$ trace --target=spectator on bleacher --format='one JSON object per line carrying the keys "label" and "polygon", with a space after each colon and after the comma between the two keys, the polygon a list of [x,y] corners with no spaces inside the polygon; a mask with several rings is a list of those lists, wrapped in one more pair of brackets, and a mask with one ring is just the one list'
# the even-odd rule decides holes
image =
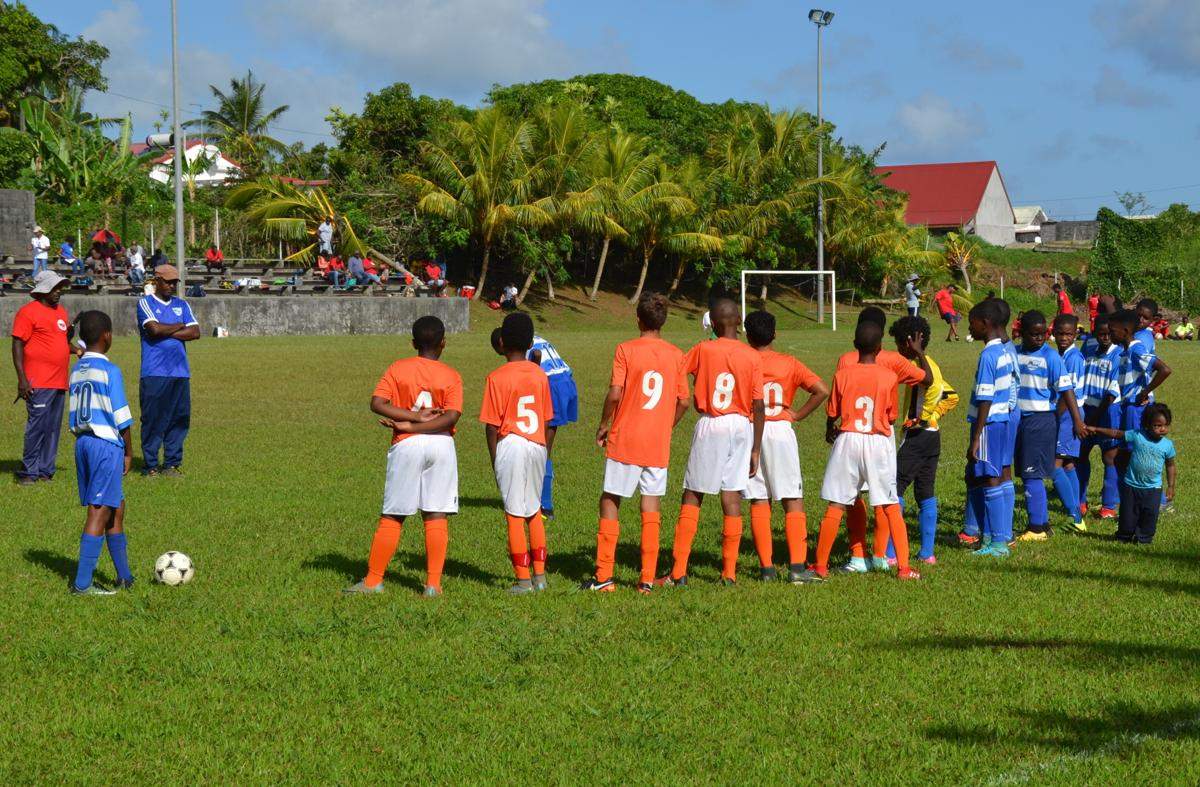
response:
{"label": "spectator on bleacher", "polygon": [[152,271],[156,270],[159,267],[168,263],[167,258],[160,248],[156,249],[147,262],[147,268]]}
{"label": "spectator on bleacher", "polygon": [[372,259],[364,256],[363,261],[364,270],[369,279],[373,275],[379,284],[385,285],[387,280],[388,270],[385,268],[382,273],[378,270],[376,265]]}
{"label": "spectator on bleacher", "polygon": [[329,259],[327,271],[325,275],[327,281],[337,289],[345,288],[346,276],[345,265],[337,255]]}
{"label": "spectator on bleacher", "polygon": [[17,475],[18,484],[27,485],[52,478],[56,469],[55,462],[68,383],[68,370],[71,353],[68,313],[58,302],[70,281],[49,270],[42,270],[34,279],[34,286],[30,294],[33,300],[16,312],[12,328],[12,355],[17,376],[18,398],[25,399],[27,410],[22,466]]}
{"label": "spectator on bleacher", "polygon": [[334,216],[327,216],[317,228],[317,234],[319,243],[318,254],[329,256],[333,256]]}
{"label": "spectator on bleacher", "polygon": [[348,271],[350,276],[355,280],[357,284],[364,285],[368,283],[381,284],[379,276],[366,270],[364,259],[360,257],[356,254],[352,254],[348,262]]}
{"label": "spectator on bleacher", "polygon": [[145,263],[142,253],[142,248],[136,244],[127,249],[128,277],[131,284],[137,286],[142,286],[145,281]]}
{"label": "spectator on bleacher", "polygon": [[205,253],[205,264],[206,268],[210,273],[215,269],[219,273],[224,274],[226,267],[223,254],[219,248],[211,244]]}
{"label": "spectator on bleacher", "polygon": [[[190,425],[190,370],[185,343],[200,338],[200,327],[188,303],[175,295],[179,280],[179,271],[173,265],[162,265],[154,269],[154,292],[139,299],[137,317],[141,339],[141,366],[139,392],[141,415],[141,439],[146,475],[153,476],[161,474],[169,476],[179,476],[183,458],[183,443]],[[160,447],[164,451],[161,465],[159,459]]]}
{"label": "spectator on bleacher", "polygon": [[60,253],[59,251],[60,263],[71,266],[72,275],[82,275],[86,270],[86,265],[83,260],[79,259],[75,253],[70,238],[66,238],[60,246]]}
{"label": "spectator on bleacher", "polygon": [[33,230],[33,235],[30,242],[30,246],[33,264],[32,275],[35,279],[40,272],[48,269],[49,264],[48,260],[51,241],[40,226],[35,226]]}
{"label": "spectator on bleacher", "polygon": [[500,300],[500,305],[501,309],[509,311],[518,309],[517,299],[519,292],[513,283],[509,282],[504,288]]}
{"label": "spectator on bleacher", "polygon": [[426,283],[433,291],[434,295],[439,296],[441,295],[446,285],[441,266],[431,262],[426,264],[425,269]]}

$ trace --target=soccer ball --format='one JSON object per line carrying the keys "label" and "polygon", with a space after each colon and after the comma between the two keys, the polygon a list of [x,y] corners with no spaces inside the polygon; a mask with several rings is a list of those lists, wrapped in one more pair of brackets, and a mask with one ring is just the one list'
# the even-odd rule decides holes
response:
{"label": "soccer ball", "polygon": [[170,586],[176,586],[188,583],[194,577],[195,571],[192,561],[185,553],[174,551],[167,551],[156,560],[154,572],[155,579],[160,583]]}

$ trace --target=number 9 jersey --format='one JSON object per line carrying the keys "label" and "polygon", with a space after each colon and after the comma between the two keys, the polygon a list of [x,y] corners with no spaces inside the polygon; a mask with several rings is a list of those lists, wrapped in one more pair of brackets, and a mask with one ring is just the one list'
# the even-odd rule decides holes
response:
{"label": "number 9 jersey", "polygon": [[666,468],[669,463],[671,437],[677,403],[687,400],[689,394],[686,376],[681,367],[684,356],[679,348],[661,338],[641,337],[618,345],[614,353],[611,386],[623,389],[607,441],[606,457],[624,464],[642,467]]}

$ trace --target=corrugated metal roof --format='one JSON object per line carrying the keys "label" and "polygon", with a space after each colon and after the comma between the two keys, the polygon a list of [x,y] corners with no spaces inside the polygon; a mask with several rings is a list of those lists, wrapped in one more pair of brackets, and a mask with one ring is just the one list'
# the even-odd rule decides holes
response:
{"label": "corrugated metal roof", "polygon": [[993,170],[998,169],[995,161],[883,166],[875,168],[884,184],[893,189],[908,194],[909,198],[906,211],[906,224],[936,227],[960,227],[974,219]]}

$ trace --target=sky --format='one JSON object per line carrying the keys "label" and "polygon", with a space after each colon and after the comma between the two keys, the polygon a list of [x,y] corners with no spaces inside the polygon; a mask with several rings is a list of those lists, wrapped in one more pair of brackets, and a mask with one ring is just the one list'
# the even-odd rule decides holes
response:
{"label": "sky", "polygon": [[[823,111],[845,141],[870,149],[886,143],[883,164],[995,159],[1015,205],[1040,204],[1056,218],[1091,218],[1100,205],[1118,206],[1112,192],[1144,192],[1154,212],[1174,202],[1200,205],[1200,0],[1119,0],[987,3],[823,0],[836,17],[823,34]],[[182,112],[193,115],[214,105],[208,85],[228,86],[229,79],[250,69],[267,85],[267,105],[290,105],[273,132],[284,141],[333,142],[324,119],[332,105],[358,112],[365,94],[401,80],[415,91],[477,107],[491,85],[600,72],[632,73],[657,79],[706,101],[745,100],[816,110],[816,33],[803,3],[779,0],[179,0]],[[137,135],[151,132],[159,111],[170,103],[170,21],[168,0],[24,0],[30,9],[68,34],[88,36],[110,47],[108,94],[91,94],[88,108],[105,115],[133,114]]]}

